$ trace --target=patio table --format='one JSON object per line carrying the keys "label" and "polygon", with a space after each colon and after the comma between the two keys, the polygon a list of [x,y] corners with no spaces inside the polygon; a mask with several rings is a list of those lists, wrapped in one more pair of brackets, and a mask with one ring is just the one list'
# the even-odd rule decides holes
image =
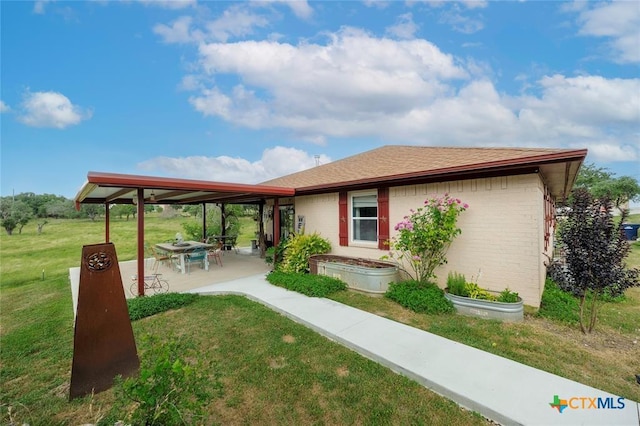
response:
{"label": "patio table", "polygon": [[[196,249],[202,248],[206,250],[214,247],[213,245],[194,241],[186,241],[182,243],[159,243],[155,245],[157,249],[178,255],[179,261],[178,267],[183,275],[186,273],[185,260],[186,255]],[[205,270],[209,271],[209,263],[206,255],[205,258]]]}

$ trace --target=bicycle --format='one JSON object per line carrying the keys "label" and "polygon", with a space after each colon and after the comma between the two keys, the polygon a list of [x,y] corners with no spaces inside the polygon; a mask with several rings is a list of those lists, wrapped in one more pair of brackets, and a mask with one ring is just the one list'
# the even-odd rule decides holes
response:
{"label": "bicycle", "polygon": [[[169,289],[169,282],[165,279],[161,279],[162,274],[158,273],[153,274],[144,276],[144,286],[145,294],[147,294],[147,290],[152,291],[154,294],[167,293]],[[138,283],[137,274],[132,277],[132,283],[130,287],[130,291],[134,296],[138,296]]]}

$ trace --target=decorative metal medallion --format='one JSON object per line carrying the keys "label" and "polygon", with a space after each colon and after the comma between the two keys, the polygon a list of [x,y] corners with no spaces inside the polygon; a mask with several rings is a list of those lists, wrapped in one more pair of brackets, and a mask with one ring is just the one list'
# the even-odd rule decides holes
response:
{"label": "decorative metal medallion", "polygon": [[104,271],[110,269],[112,265],[112,261],[110,255],[104,252],[97,252],[89,255],[86,259],[86,263],[89,270],[99,272]]}

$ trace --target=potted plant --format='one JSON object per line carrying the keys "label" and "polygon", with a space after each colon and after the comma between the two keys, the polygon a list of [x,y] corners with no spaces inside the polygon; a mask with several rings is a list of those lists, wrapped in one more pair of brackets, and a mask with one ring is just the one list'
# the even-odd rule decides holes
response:
{"label": "potted plant", "polygon": [[488,319],[497,319],[502,321],[515,322],[519,322],[523,320],[523,304],[522,300],[516,292],[511,291],[508,287],[499,293],[489,291],[478,286],[477,282],[467,281],[464,275],[454,272],[450,272],[447,279],[447,285],[445,296],[453,303],[455,308],[458,313],[465,315]]}

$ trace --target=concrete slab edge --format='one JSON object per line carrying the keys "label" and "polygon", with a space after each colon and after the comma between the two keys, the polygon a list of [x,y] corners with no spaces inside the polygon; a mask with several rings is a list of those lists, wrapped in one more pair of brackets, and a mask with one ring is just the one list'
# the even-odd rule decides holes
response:
{"label": "concrete slab edge", "polygon": [[201,295],[233,295],[242,296],[261,304],[300,324],[309,328],[329,339],[338,343],[356,352],[365,357],[390,369],[396,373],[404,376],[416,382],[439,395],[451,400],[465,409],[478,413],[484,417],[501,424],[518,425],[523,425],[516,420],[506,416],[486,406],[461,395],[442,385],[432,381],[420,375],[370,351],[352,342],[332,333],[282,309],[277,306],[244,291],[221,290],[217,291],[198,292]]}

